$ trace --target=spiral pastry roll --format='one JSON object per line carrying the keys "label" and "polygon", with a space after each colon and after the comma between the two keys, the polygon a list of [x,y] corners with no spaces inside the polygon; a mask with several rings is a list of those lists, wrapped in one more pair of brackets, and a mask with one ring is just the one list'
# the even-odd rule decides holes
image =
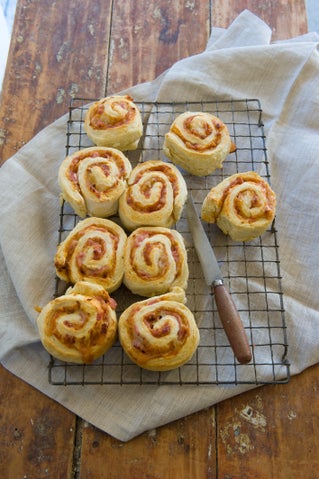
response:
{"label": "spiral pastry roll", "polygon": [[54,262],[57,276],[63,280],[74,284],[79,281],[89,281],[103,286],[108,292],[112,292],[119,287],[122,281],[124,272],[124,253],[127,237],[122,228],[110,220],[98,218],[88,218],[79,222],[76,226],[69,234],[65,240],[59,244],[56,253]]}
{"label": "spiral pastry roll", "polygon": [[187,197],[187,189],[185,181],[182,175],[174,165],[158,160],[150,160],[139,164],[134,168],[128,181],[128,187],[119,200],[119,215],[123,225],[129,230],[142,226],[161,226],[170,228],[175,223],[179,220]]}
{"label": "spiral pastry roll", "polygon": [[124,280],[124,284],[135,294],[148,297],[165,293],[174,286],[178,286],[185,289],[188,281],[188,272],[187,255],[183,237],[177,231],[161,227],[142,227],[137,229],[129,236],[126,244],[124,260],[125,264]]}
{"label": "spiral pastry roll", "polygon": [[78,363],[90,363],[105,353],[114,343],[117,332],[116,303],[100,285],[84,282],[79,282],[73,288],[69,288],[64,295],[56,298],[50,302],[43,308],[37,319],[39,333],[42,344],[51,355],[63,361]]}
{"label": "spiral pastry roll", "polygon": [[79,151],[65,158],[59,169],[58,179],[63,198],[70,203],[77,215],[81,217],[89,216],[108,217],[117,213],[118,207],[118,200],[127,187],[127,180],[130,175],[132,169],[131,164],[127,157],[120,151],[113,148],[99,147],[90,147]]}
{"label": "spiral pastry roll", "polygon": [[232,142],[226,125],[217,117],[205,112],[185,112],[176,118],[172,124],[168,133],[166,133],[163,148],[165,154],[174,163],[194,175],[199,176],[205,176],[210,174],[216,169],[222,167],[222,164],[229,153],[235,150],[235,146]]}
{"label": "spiral pastry roll", "polygon": [[104,146],[113,147],[123,151],[136,149],[140,138],[142,135],[143,129],[141,117],[139,110],[129,95],[115,95],[101,99],[90,106],[85,117],[84,128],[86,133],[93,143],[99,146]]}
{"label": "spiral pastry roll", "polygon": [[271,224],[275,216],[276,204],[276,196],[267,182],[254,172],[250,171],[248,172],[235,174],[227,178],[210,190],[203,203],[202,207],[201,216],[204,221],[211,223],[216,223],[225,234],[229,234],[232,239],[236,241],[248,241],[261,235]]}
{"label": "spiral pastry roll", "polygon": [[119,336],[122,347],[133,362],[145,369],[163,371],[176,368],[187,362],[193,355],[198,345],[199,339],[199,331],[192,312],[184,305],[186,300],[184,290],[176,287],[166,294],[132,304],[121,315],[119,321]]}

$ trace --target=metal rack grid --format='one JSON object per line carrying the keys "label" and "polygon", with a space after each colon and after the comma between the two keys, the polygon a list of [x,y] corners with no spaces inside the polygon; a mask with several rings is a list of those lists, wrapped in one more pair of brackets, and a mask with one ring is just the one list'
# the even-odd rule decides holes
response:
{"label": "metal rack grid", "polygon": [[[49,382],[54,385],[116,384],[162,385],[264,384],[287,383],[290,377],[287,355],[288,348],[280,270],[279,249],[275,224],[260,237],[247,243],[235,242],[225,236],[215,225],[203,224],[206,232],[212,243],[227,285],[237,306],[252,348],[253,358],[249,364],[239,364],[236,360],[221,325],[213,297],[204,280],[189,231],[186,218],[184,213],[175,228],[183,235],[186,244],[189,267],[189,281],[187,291],[187,305],[195,315],[200,331],[200,342],[194,357],[185,365],[175,370],[166,372],[155,372],[144,370],[132,363],[117,342],[103,357],[89,365],[80,365],[62,362],[52,357],[49,363]],[[253,170],[270,182],[270,176],[262,117],[262,108],[257,99],[169,103],[157,102],[136,102],[142,114],[144,129],[138,149],[126,153],[133,166],[139,162],[151,159],[161,159],[167,162],[162,150],[164,136],[176,116],[186,111],[206,111],[218,116],[228,127],[231,137],[237,148],[235,153],[229,155],[221,169],[206,177],[196,177],[182,171],[198,212],[206,195],[211,188],[231,174]],[[92,99],[76,98],[71,102],[67,127],[67,155],[92,145],[83,129],[85,114]],[[69,205],[63,201],[60,214],[59,243],[67,236],[79,220]],[[133,302],[143,299],[132,294],[122,285],[116,292],[112,293],[118,304],[118,316]],[[67,285],[56,277],[55,296],[63,294]]]}

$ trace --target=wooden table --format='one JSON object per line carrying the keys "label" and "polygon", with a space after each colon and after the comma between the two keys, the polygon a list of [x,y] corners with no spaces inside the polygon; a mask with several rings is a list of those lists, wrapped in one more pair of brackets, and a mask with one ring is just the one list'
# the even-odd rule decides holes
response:
{"label": "wooden table", "polygon": [[[319,364],[292,378],[288,385],[263,386],[165,426],[148,432],[127,443],[122,443],[87,423],[11,374],[1,367],[1,424],[0,477],[9,479],[74,478],[157,478],[216,478],[231,479],[258,478],[319,478]],[[137,83],[153,79],[179,59],[201,52],[205,46],[212,26],[227,27],[243,9],[248,8],[266,21],[272,27],[274,40],[291,37],[307,32],[304,0],[286,1],[225,0],[221,2],[184,0],[56,0],[19,0],[2,96],[0,135],[1,159],[6,160],[41,129],[66,112],[72,96],[99,98]]]}

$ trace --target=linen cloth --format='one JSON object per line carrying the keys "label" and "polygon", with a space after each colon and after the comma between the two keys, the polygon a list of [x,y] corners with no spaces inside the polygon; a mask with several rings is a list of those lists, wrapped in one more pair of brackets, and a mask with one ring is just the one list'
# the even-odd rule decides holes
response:
{"label": "linen cloth", "polygon": [[[319,200],[318,189],[319,167],[319,76],[318,35],[312,34],[271,44],[271,29],[262,21],[246,9],[227,29],[213,28],[205,51],[200,54],[181,60],[152,82],[137,85],[125,91],[137,101],[179,101],[194,100],[259,98],[262,106],[273,190],[277,193],[277,215],[282,279],[291,368],[291,374],[296,374],[319,361],[319,305],[317,291],[319,283],[319,254],[317,244],[319,228]],[[1,281],[0,296],[0,354],[3,365],[10,371],[74,412],[84,419],[122,441],[126,441],[146,430],[162,425],[250,389],[254,385],[243,385],[231,387],[208,386],[73,386],[69,387],[49,385],[47,377],[48,355],[40,343],[36,327],[35,305],[43,305],[52,299],[55,273],[53,263],[56,246],[59,207],[58,168],[65,155],[65,137],[67,116],[65,115],[43,130],[0,168],[0,239],[2,252],[0,260]]]}

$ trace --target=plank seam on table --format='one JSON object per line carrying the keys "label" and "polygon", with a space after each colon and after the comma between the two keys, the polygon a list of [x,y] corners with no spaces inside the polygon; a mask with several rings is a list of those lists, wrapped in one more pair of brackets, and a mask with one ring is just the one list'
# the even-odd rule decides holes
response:
{"label": "plank seam on table", "polygon": [[85,421],[78,416],[76,416],[75,429],[73,449],[72,472],[72,479],[79,479],[80,477],[81,466],[82,450],[82,442],[83,430]]}
{"label": "plank seam on table", "polygon": [[[85,420],[78,416],[76,416],[75,430],[73,455],[72,470],[72,479],[80,479],[81,475],[82,447],[82,442],[83,432]],[[110,15],[110,20],[108,36],[108,40],[107,61],[106,69],[105,88],[104,95],[107,96],[108,92],[108,86],[109,82],[110,70],[112,58],[112,29],[113,25],[114,5],[114,0],[111,0]]]}
{"label": "plank seam on table", "polygon": [[[80,479],[81,475],[82,449],[83,431],[85,423],[85,420],[78,416],[76,416],[75,429],[74,441],[73,452],[72,471],[71,473],[72,475],[70,479]],[[110,15],[110,19],[108,37],[108,42],[107,59],[105,81],[105,85],[104,96],[107,96],[108,92],[108,87],[112,57],[112,29],[113,25],[114,5],[114,0],[111,0]]]}
{"label": "plank seam on table", "polygon": [[105,85],[105,96],[109,95],[108,94],[108,86],[109,82],[110,70],[112,59],[112,31],[113,25],[114,5],[114,0],[111,0],[110,15],[109,35],[108,40],[107,62],[106,74]]}
{"label": "plank seam on table", "polygon": [[218,416],[218,405],[214,405],[213,408],[214,412],[215,432],[215,439],[214,437],[215,445],[215,479],[219,479],[219,457],[218,438],[219,425]]}

